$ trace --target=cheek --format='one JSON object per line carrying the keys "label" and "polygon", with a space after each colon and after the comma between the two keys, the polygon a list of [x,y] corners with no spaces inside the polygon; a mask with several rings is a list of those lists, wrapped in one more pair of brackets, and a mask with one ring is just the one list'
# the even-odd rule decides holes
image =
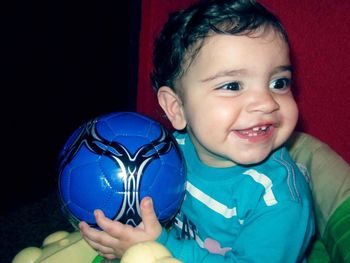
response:
{"label": "cheek", "polygon": [[192,104],[189,110],[192,115],[202,122],[211,123],[218,123],[218,122],[226,120],[230,118],[234,115],[234,107],[232,107],[232,103],[229,105],[223,101],[207,100],[200,100],[202,101],[197,101],[197,103],[196,104]]}
{"label": "cheek", "polygon": [[191,126],[193,130],[204,129],[208,132],[213,133],[228,129],[232,126],[240,115],[242,106],[242,102],[238,101],[233,101],[232,98],[226,98],[214,96],[210,96],[207,94],[193,92],[190,94],[186,94],[186,97],[184,101],[184,110],[186,118],[187,125]]}
{"label": "cheek", "polygon": [[288,122],[290,125],[290,126],[294,128],[298,120],[299,111],[296,103],[294,99],[289,99],[282,103],[284,103],[283,111],[284,117]]}
{"label": "cheek", "polygon": [[186,119],[188,129],[189,127],[196,133],[201,132],[208,133],[213,128],[214,124],[212,119],[213,119],[214,112],[213,107],[207,107],[207,104],[203,103],[192,103],[186,105],[185,110]]}

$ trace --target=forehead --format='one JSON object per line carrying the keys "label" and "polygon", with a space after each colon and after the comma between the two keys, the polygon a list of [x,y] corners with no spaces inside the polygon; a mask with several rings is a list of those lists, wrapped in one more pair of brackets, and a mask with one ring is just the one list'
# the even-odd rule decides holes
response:
{"label": "forehead", "polygon": [[290,64],[289,57],[289,48],[288,44],[281,35],[272,30],[267,30],[269,31],[258,32],[248,35],[231,35],[215,34],[205,39],[196,55],[188,66],[188,72],[196,68],[202,69],[216,67],[236,67],[240,66],[245,67],[264,66],[261,64],[266,64],[266,66],[280,66],[280,64]]}

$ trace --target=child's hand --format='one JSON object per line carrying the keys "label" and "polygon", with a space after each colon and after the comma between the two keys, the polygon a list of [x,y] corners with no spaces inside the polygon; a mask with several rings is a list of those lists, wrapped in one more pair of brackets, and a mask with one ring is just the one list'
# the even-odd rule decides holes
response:
{"label": "child's hand", "polygon": [[153,208],[153,204],[151,198],[147,197],[142,200],[140,205],[142,221],[139,226],[134,227],[106,218],[101,210],[96,210],[95,215],[96,221],[98,225],[103,231],[98,230],[89,226],[86,222],[81,222],[79,225],[80,231],[83,237],[90,246],[100,253],[99,254],[108,259],[120,258],[128,248],[135,244],[140,242],[156,240],[159,236],[161,234],[162,228],[157,218]]}

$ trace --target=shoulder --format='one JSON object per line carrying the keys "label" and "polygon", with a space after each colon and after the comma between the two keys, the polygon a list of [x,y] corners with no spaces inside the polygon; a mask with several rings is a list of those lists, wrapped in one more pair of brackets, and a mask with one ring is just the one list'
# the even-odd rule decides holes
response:
{"label": "shoulder", "polygon": [[301,171],[297,165],[293,160],[284,146],[274,152],[265,162],[257,167],[258,172],[263,174],[270,180],[271,186],[278,199],[282,200],[283,199],[297,202],[306,201],[310,199],[310,187],[308,178]]}
{"label": "shoulder", "polygon": [[286,147],[281,147],[272,153],[264,162],[257,166],[257,169],[264,171],[269,174],[270,177],[271,175],[271,179],[278,178],[284,175],[287,176],[301,176],[301,173],[296,163],[291,157]]}

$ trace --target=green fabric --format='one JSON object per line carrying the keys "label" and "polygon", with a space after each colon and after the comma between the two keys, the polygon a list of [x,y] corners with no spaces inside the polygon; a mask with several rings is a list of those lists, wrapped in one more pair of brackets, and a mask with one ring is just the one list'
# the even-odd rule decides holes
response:
{"label": "green fabric", "polygon": [[350,262],[350,197],[340,205],[333,214],[329,220],[323,236],[324,243],[330,255],[333,262]]}
{"label": "green fabric", "polygon": [[97,255],[91,263],[99,263],[103,260],[105,259],[101,256],[99,255]]}
{"label": "green fabric", "polygon": [[307,260],[308,263],[331,263],[328,253],[322,241],[321,240],[317,240],[313,245],[309,254]]}
{"label": "green fabric", "polygon": [[119,263],[120,261],[120,259],[108,260],[107,260],[103,257],[99,255],[97,255],[91,263],[108,263],[106,262],[111,263]]}

